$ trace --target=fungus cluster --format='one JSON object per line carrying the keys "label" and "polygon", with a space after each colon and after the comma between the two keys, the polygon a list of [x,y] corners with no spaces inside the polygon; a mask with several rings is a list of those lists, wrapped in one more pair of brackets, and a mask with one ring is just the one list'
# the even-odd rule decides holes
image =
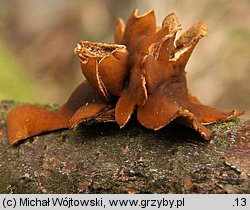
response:
{"label": "fungus cluster", "polygon": [[163,21],[161,27],[157,27],[154,11],[150,11],[141,16],[137,16],[137,10],[133,10],[125,25],[122,19],[118,19],[115,31],[115,44],[99,43],[81,41],[76,47],[74,51],[79,57],[82,71],[87,80],[77,87],[68,100],[57,112],[53,112],[43,107],[32,105],[24,105],[13,109],[8,115],[6,120],[9,140],[13,144],[23,139],[49,131],[67,128],[74,129],[82,122],[93,119],[99,121],[116,121],[121,128],[125,126],[134,113],[139,121],[146,129],[159,130],[174,120],[199,132],[202,137],[207,140],[211,137],[211,133],[204,125],[222,121],[226,121],[243,114],[236,110],[230,111],[220,110],[204,105],[194,96],[188,93],[185,68],[194,48],[201,38],[207,34],[207,25],[202,23],[194,24],[176,40],[176,34],[182,28],[174,12],[167,15]]}

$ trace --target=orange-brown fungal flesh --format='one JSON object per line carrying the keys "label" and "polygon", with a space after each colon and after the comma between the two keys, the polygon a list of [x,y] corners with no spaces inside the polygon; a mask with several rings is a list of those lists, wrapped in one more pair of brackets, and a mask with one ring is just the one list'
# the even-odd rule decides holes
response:
{"label": "orange-brown fungal flesh", "polygon": [[142,68],[141,67],[140,63],[136,63],[132,68],[127,89],[123,91],[121,96],[118,101],[115,108],[115,115],[116,121],[122,129],[129,120],[132,115],[136,105],[143,105],[146,101],[148,96],[147,95],[145,76],[145,74]]}
{"label": "orange-brown fungal flesh", "polygon": [[6,122],[8,130],[8,137],[11,144],[14,144],[23,139],[25,139],[45,132],[68,128],[69,126],[69,120],[75,112],[77,110],[82,106],[87,103],[91,103],[95,102],[99,103],[101,101],[93,89],[87,82],[84,82],[80,85],[79,85],[71,95],[67,102],[61,107],[59,111],[55,112],[51,111],[44,107],[33,105],[25,105],[17,107],[10,111],[7,116]]}
{"label": "orange-brown fungal flesh", "polygon": [[226,121],[236,117],[242,114],[242,113],[235,110],[230,112],[216,109],[211,107],[206,106],[201,104],[196,97],[194,97],[187,93],[186,80],[185,76],[185,72],[179,70],[179,73],[172,76],[169,80],[158,87],[149,97],[147,101],[144,106],[138,107],[137,116],[139,122],[149,129],[158,130],[166,125],[172,121],[176,119],[183,124],[194,129],[199,132],[204,139],[209,139],[211,135],[207,128],[204,127],[203,124],[209,124],[221,121]]}
{"label": "orange-brown fungal flesh", "polygon": [[87,80],[90,84],[96,91],[103,101],[108,101],[110,100],[110,96],[104,86],[101,80],[100,81],[100,76],[98,72],[98,64],[96,59],[92,57],[90,58],[88,58],[87,61],[80,60],[81,68],[84,75]]}
{"label": "orange-brown fungal flesh", "polygon": [[191,44],[189,43],[195,42],[195,39],[199,39],[203,37],[208,34],[207,33],[208,28],[207,24],[203,23],[197,23],[192,26],[187,30],[176,40],[175,45],[176,43],[176,48],[179,49],[183,48],[189,45]]}
{"label": "orange-brown fungal flesh", "polygon": [[155,15],[153,10],[151,10],[143,15],[139,16],[137,15],[138,11],[136,8],[132,13],[128,19],[126,24],[125,29],[123,36],[123,44],[126,45],[129,51],[134,51],[134,48],[136,48],[141,39],[145,36],[150,36],[156,32],[156,22]]}
{"label": "orange-brown fungal flesh", "polygon": [[136,106],[136,100],[131,96],[129,92],[125,90],[122,95],[119,99],[116,105],[115,110],[115,119],[118,124],[120,127],[120,128],[124,127],[131,117]]}
{"label": "orange-brown fungal flesh", "polygon": [[206,140],[209,140],[211,138],[212,134],[204,125],[197,120],[194,114],[193,114],[187,110],[180,110],[179,113],[179,118],[178,116],[175,120],[179,123],[187,127],[193,128],[195,130]]}
{"label": "orange-brown fungal flesh", "polygon": [[123,43],[127,46],[130,53],[130,57],[131,61],[130,63],[131,67],[129,81],[127,88],[123,92],[117,103],[115,110],[115,116],[116,120],[120,127],[123,127],[129,120],[134,110],[136,105],[141,105],[145,103],[147,99],[146,81],[145,76],[145,72],[141,64],[143,59],[147,52],[146,43],[156,32],[156,23],[155,16],[153,10],[141,16],[137,16],[137,10],[134,10],[132,14],[127,21],[124,33],[123,39]]}
{"label": "orange-brown fungal flesh", "polygon": [[123,37],[125,26],[124,21],[120,18],[118,18],[117,21],[115,30],[114,35],[114,42],[117,44],[123,44]]}
{"label": "orange-brown fungal flesh", "polygon": [[186,78],[185,67],[195,47],[201,38],[207,34],[207,25],[203,23],[194,24],[176,40],[176,35],[181,26],[176,16],[173,12],[163,20],[161,27],[157,27],[153,9],[140,16],[136,15],[138,11],[134,10],[125,25],[122,19],[118,19],[115,31],[115,44],[96,43],[81,41],[74,50],[79,57],[82,71],[88,83],[82,83],[73,93],[67,102],[62,106],[58,112],[52,112],[43,107],[28,105],[15,108],[7,116],[7,122],[9,141],[13,144],[21,140],[45,132],[65,128],[75,128],[82,122],[93,119],[99,121],[116,121],[122,129],[136,110],[138,121],[148,129],[159,130],[174,120],[199,132],[202,137],[207,140],[211,137],[211,133],[204,125],[233,119],[244,113],[236,110],[230,111],[221,110],[206,106],[188,92]]}
{"label": "orange-brown fungal flesh", "polygon": [[178,103],[166,95],[165,95],[163,90],[159,90],[154,92],[149,98],[144,106],[138,108],[137,115],[138,120],[141,124],[147,128],[154,130],[158,130],[165,126],[175,119],[178,119],[178,122],[184,125],[192,128],[199,132],[204,139],[208,140],[211,136],[211,132],[205,127],[196,119],[195,115],[187,110],[180,107]]}
{"label": "orange-brown fungal flesh", "polygon": [[229,110],[221,110],[211,107],[199,104],[190,103],[188,108],[196,117],[198,121],[205,125],[206,125],[218,122],[228,121],[241,115],[244,113],[237,110],[227,111]]}
{"label": "orange-brown fungal flesh", "polygon": [[163,92],[159,91],[155,91],[154,94],[150,95],[145,105],[140,107],[138,107],[137,114],[137,118],[140,123],[147,128],[154,130],[159,130],[174,119],[179,116],[179,108],[178,104],[173,101],[166,96]]}
{"label": "orange-brown fungal flesh", "polygon": [[128,59],[128,53],[126,49],[126,46],[122,45],[112,44],[96,43],[81,41],[74,50],[76,54],[78,54],[80,59],[82,71],[84,75],[89,82],[91,86],[95,89],[103,100],[104,101],[108,102],[112,95],[118,96],[121,95],[125,80],[129,72],[127,67]]}
{"label": "orange-brown fungal flesh", "polygon": [[[171,53],[173,42],[171,43],[168,39],[164,47],[161,47],[159,43],[154,44],[151,48],[143,63],[145,71],[147,88],[150,95],[144,106],[138,107],[137,116],[139,122],[149,129],[157,130],[163,127],[173,120],[178,119],[177,121],[198,131],[204,139],[209,139],[211,135],[210,131],[202,125],[210,122],[225,121],[235,117],[241,113],[237,111],[233,111],[232,113],[222,111],[202,105],[197,98],[188,94],[184,69],[193,50],[199,39],[206,35],[207,31],[207,27],[206,24],[196,24],[184,33],[177,41],[173,56],[171,58]],[[161,49],[166,51],[165,53],[160,53]],[[167,18],[165,24],[169,24]]]}
{"label": "orange-brown fungal flesh", "polygon": [[106,57],[101,60],[98,67],[98,71],[100,76],[100,78],[104,85],[110,95],[115,96],[121,96],[123,90],[125,85],[126,79],[129,73],[128,68],[128,52],[125,50],[117,50],[112,53],[112,55]]}
{"label": "orange-brown fungal flesh", "polygon": [[108,102],[112,95],[120,95],[123,88],[125,78],[128,74],[127,61],[128,57],[128,53],[124,45],[111,44],[97,43],[87,42],[81,41],[74,50],[76,54],[78,54],[80,59],[82,71],[84,75],[92,87],[97,91],[99,95],[104,101]]}
{"label": "orange-brown fungal flesh", "polygon": [[11,144],[14,144],[23,139],[49,131],[57,130],[59,129],[68,128],[68,120],[69,120],[68,116],[62,115],[57,112],[55,113],[50,111],[46,108],[38,106],[29,105],[25,105],[13,109],[8,115],[6,121],[7,126],[8,130],[8,137]]}
{"label": "orange-brown fungal flesh", "polygon": [[72,117],[69,122],[69,127],[72,129],[76,128],[80,123],[96,117],[103,111],[109,110],[110,106],[111,105],[106,104],[96,103],[91,103],[83,106],[76,111]]}
{"label": "orange-brown fungal flesh", "polygon": [[60,111],[61,114],[66,115],[70,117],[81,107],[83,106],[87,103],[101,103],[102,101],[95,90],[91,87],[87,81],[84,81],[76,88],[70,96],[66,103],[61,106]]}

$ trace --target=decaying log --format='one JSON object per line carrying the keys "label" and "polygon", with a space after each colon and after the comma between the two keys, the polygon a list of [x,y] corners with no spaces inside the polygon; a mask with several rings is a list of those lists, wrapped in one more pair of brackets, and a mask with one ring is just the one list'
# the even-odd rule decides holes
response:
{"label": "decaying log", "polygon": [[94,123],[80,126],[77,130],[72,131],[66,130],[54,132],[27,139],[17,145],[11,146],[8,141],[6,134],[5,115],[16,103],[3,100],[0,104],[0,193],[250,193],[250,121],[236,120],[209,126],[213,133],[212,141],[205,141],[195,131],[173,123],[156,132],[144,128],[134,121],[121,130],[115,123]]}

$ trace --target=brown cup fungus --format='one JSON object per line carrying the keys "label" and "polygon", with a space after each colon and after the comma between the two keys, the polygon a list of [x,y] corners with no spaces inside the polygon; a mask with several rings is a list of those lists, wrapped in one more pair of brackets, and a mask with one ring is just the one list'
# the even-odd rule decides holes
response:
{"label": "brown cup fungus", "polygon": [[204,105],[194,96],[189,93],[187,86],[185,67],[195,47],[201,38],[207,34],[207,25],[203,23],[194,24],[176,40],[176,34],[182,28],[174,12],[166,16],[161,27],[157,27],[153,9],[142,16],[137,16],[137,10],[134,10],[125,25],[122,19],[118,19],[115,31],[115,44],[98,43],[82,41],[78,44],[74,51],[79,57],[82,71],[86,79],[72,94],[66,103],[57,112],[53,112],[43,107],[31,105],[26,105],[15,108],[9,113],[6,120],[9,140],[12,145],[23,139],[40,134],[44,132],[67,128],[74,129],[81,123],[93,119],[99,121],[116,121],[122,129],[136,111],[138,121],[146,128],[154,130],[159,130],[174,120],[199,132],[202,137],[207,140],[211,137],[211,133],[204,125],[233,119],[243,113],[236,110],[230,111],[221,110]]}

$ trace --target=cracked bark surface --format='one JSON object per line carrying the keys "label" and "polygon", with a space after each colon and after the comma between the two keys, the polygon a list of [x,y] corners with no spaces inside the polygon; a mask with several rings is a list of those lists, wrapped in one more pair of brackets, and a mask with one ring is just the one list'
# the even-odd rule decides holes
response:
{"label": "cracked bark surface", "polygon": [[211,141],[204,141],[195,131],[173,123],[157,132],[145,129],[135,121],[130,122],[125,128],[121,129],[114,123],[90,123],[84,124],[74,131],[65,130],[49,133],[24,140],[19,145],[10,146],[6,134],[5,117],[7,112],[18,104],[10,101],[1,101],[0,106],[0,193],[134,193],[250,193],[250,121],[238,119],[224,123],[219,123],[209,126],[213,134]]}

